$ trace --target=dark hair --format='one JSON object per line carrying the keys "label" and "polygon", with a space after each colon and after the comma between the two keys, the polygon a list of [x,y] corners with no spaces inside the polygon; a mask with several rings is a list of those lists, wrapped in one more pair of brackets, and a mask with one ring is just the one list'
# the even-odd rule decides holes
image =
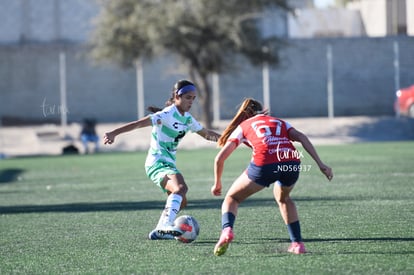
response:
{"label": "dark hair", "polygon": [[[173,87],[171,96],[165,103],[165,107],[174,104],[174,100],[176,92],[182,88],[189,85],[194,85],[191,81],[185,80],[180,80],[176,82]],[[153,113],[154,113],[159,111],[163,109],[155,106],[151,106],[147,107],[147,110]]]}
{"label": "dark hair", "polygon": [[223,132],[221,136],[218,141],[218,146],[221,147],[226,143],[231,133],[235,130],[237,126],[245,120],[250,118],[260,113],[262,113],[263,109],[262,104],[258,101],[252,98],[248,98],[243,101],[236,114],[230,123]]}

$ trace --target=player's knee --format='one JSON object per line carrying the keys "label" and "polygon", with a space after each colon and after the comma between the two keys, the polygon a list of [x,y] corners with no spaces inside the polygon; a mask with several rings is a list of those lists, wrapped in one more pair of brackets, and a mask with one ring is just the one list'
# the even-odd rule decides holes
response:
{"label": "player's knee", "polygon": [[230,195],[226,197],[226,202],[227,200],[228,204],[234,204],[239,205],[243,200],[235,196]]}
{"label": "player's knee", "polygon": [[184,197],[188,191],[188,187],[184,184],[179,184],[181,185],[177,185],[173,188],[172,193],[178,194]]}
{"label": "player's knee", "polygon": [[278,205],[285,204],[289,203],[291,200],[292,199],[288,196],[283,196],[275,198],[276,201]]}
{"label": "player's knee", "polygon": [[186,184],[184,183],[171,182],[167,182],[165,189],[169,191],[169,193],[177,194],[183,196],[183,198],[186,194],[188,190],[188,188]]}

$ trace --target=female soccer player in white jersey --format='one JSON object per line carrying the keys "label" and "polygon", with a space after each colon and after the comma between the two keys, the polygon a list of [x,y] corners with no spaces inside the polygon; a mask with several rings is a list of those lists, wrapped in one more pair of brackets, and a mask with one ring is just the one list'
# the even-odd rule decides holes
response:
{"label": "female soccer player in white jersey", "polygon": [[240,143],[244,143],[253,149],[252,159],[248,167],[234,182],[228,191],[222,204],[222,230],[220,238],[214,249],[214,254],[218,256],[223,255],[234,237],[233,228],[239,204],[253,194],[275,183],[273,193],[283,219],[287,227],[291,241],[288,251],[295,254],[301,254],[306,252],[302,240],[298,214],[294,203],[290,197],[290,193],[299,177],[301,153],[293,146],[292,141],[298,141],[316,162],[320,170],[330,181],[333,177],[332,169],[321,161],[315,149],[307,137],[283,120],[265,114],[260,103],[253,99],[245,99],[229,126],[224,131],[217,144],[222,147],[215,159],[214,171],[215,182],[211,189],[212,194],[216,196],[221,195],[222,186],[221,177],[223,172],[225,160],[230,156]]}
{"label": "female soccer player in white jersey", "polygon": [[146,175],[165,192],[168,194],[167,200],[165,206],[158,223],[155,229],[149,233],[149,239],[171,239],[183,233],[180,229],[174,226],[174,221],[180,209],[186,206],[186,195],[188,187],[181,173],[176,167],[176,153],[177,147],[180,141],[188,131],[194,132],[206,139],[212,141],[217,141],[220,135],[213,131],[204,128],[189,112],[190,109],[196,97],[196,88],[192,82],[185,80],[181,80],[174,84],[171,98],[168,100],[164,109],[153,107],[147,108],[154,113],[132,122],[104,134],[104,144],[111,144],[115,141],[115,137],[120,134],[131,131],[138,128],[152,126],[151,142],[145,164]]}

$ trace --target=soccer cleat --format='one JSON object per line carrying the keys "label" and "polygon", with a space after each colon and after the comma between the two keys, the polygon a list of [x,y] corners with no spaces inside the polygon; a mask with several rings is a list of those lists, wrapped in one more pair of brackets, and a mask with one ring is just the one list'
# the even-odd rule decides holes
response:
{"label": "soccer cleat", "polygon": [[234,234],[231,227],[227,227],[222,230],[220,238],[216,245],[214,249],[214,255],[219,256],[223,255],[226,251],[229,245],[232,241],[234,237]]}
{"label": "soccer cleat", "polygon": [[170,240],[174,239],[174,236],[170,234],[161,234],[157,231],[159,230],[154,229],[149,233],[148,238],[151,240]]}
{"label": "soccer cleat", "polygon": [[183,230],[173,225],[169,224],[166,224],[161,227],[157,229],[158,233],[162,235],[167,235],[165,234],[171,235],[175,237],[181,236],[184,232]]}
{"label": "soccer cleat", "polygon": [[292,242],[288,249],[289,254],[290,253],[297,254],[302,254],[306,253],[305,247],[303,242]]}

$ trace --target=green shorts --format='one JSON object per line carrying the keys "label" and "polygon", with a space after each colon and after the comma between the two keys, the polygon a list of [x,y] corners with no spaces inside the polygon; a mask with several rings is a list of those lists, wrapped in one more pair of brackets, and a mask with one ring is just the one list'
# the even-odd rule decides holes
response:
{"label": "green shorts", "polygon": [[162,192],[167,192],[167,190],[162,187],[161,184],[166,175],[179,174],[180,174],[180,171],[171,163],[160,161],[159,162],[155,162],[152,166],[146,166],[145,168],[147,176],[158,186],[164,191]]}

